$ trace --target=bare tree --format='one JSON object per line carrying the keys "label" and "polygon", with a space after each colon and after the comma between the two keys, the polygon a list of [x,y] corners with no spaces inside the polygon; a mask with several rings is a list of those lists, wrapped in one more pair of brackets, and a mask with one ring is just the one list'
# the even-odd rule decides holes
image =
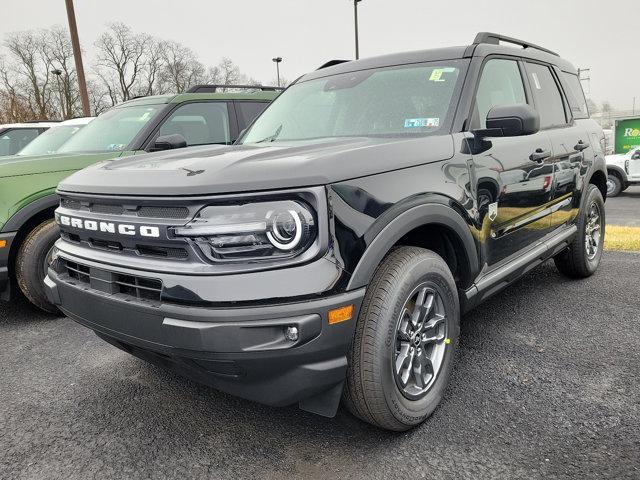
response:
{"label": "bare tree", "polygon": [[35,118],[40,119],[47,119],[52,109],[51,102],[52,92],[50,86],[51,79],[50,62],[48,57],[46,31],[27,31],[11,33],[7,36],[4,44],[13,59],[14,84],[21,90]]}
{"label": "bare tree", "polygon": [[[210,83],[220,85],[259,85],[259,82],[254,79],[249,77],[241,72],[239,66],[234,63],[229,57],[223,57],[219,64],[210,68],[208,74]],[[231,90],[228,88],[223,88],[222,91],[226,91]]]}
{"label": "bare tree", "polygon": [[47,58],[47,62],[53,69],[62,71],[57,82],[53,83],[52,88],[57,91],[57,98],[54,97],[53,102],[62,103],[59,107],[63,113],[64,118],[71,118],[81,114],[80,95],[78,87],[78,83],[73,56],[73,51],[70,37],[66,30],[58,26],[51,29],[45,36],[46,42],[44,53]]}
{"label": "bare tree", "polygon": [[191,49],[175,41],[168,41],[163,43],[164,61],[162,79],[167,91],[178,93],[186,91],[189,87],[206,82],[206,68],[197,58]]}
{"label": "bare tree", "polygon": [[97,52],[96,72],[107,88],[113,105],[136,96],[141,88],[141,83],[143,78],[146,58],[146,51],[151,39],[148,35],[133,33],[130,27],[122,23],[111,23],[108,31],[101,34],[95,44]]}

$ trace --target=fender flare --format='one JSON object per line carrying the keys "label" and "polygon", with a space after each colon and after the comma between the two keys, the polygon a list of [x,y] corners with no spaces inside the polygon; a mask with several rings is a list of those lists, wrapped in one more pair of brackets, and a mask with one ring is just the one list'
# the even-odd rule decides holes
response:
{"label": "fender flare", "polygon": [[606,165],[607,175],[610,170],[612,170],[618,173],[621,177],[623,182],[627,182],[628,180],[626,172],[620,167],[616,165]]}
{"label": "fender flare", "polygon": [[1,232],[9,232],[18,230],[30,219],[34,216],[43,211],[58,206],[59,204],[59,197],[55,194],[51,194],[34,201],[30,203],[11,216],[0,231]]}
{"label": "fender flare", "polygon": [[380,231],[378,235],[373,239],[359,261],[351,276],[347,289],[348,290],[364,287],[369,283],[377,267],[392,247],[405,235],[416,228],[432,224],[446,227],[458,236],[462,243],[467,259],[469,270],[473,279],[479,271],[478,255],[475,242],[469,226],[458,212],[452,208],[442,204],[430,203],[415,206],[405,211],[396,217]]}

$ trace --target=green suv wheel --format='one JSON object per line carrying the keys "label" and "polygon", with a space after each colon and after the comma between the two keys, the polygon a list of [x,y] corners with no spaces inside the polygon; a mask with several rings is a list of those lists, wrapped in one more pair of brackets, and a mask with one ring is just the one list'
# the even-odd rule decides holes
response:
{"label": "green suv wheel", "polygon": [[44,280],[52,248],[59,237],[59,229],[54,220],[47,220],[34,228],[23,241],[16,258],[15,269],[17,282],[22,292],[28,300],[41,309],[50,313],[59,313],[58,309],[47,300],[44,288]]}

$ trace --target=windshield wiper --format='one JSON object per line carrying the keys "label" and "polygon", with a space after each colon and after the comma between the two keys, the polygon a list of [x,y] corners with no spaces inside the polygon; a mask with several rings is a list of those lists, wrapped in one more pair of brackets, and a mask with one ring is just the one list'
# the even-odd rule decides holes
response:
{"label": "windshield wiper", "polygon": [[282,130],[283,125],[281,123],[280,125],[273,134],[263,139],[256,142],[254,143],[260,143],[271,142],[275,141],[277,137],[278,137]]}

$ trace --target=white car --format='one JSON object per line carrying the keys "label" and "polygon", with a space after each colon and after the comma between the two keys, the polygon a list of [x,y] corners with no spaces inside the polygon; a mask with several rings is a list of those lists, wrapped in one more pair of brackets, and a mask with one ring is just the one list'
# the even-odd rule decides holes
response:
{"label": "white car", "polygon": [[4,124],[0,125],[0,156],[14,155],[41,134],[51,127],[59,124],[61,122],[27,122],[23,123]]}
{"label": "white car", "polygon": [[606,166],[608,174],[607,187],[607,197],[615,197],[631,185],[640,184],[640,146],[634,146],[627,153],[623,154],[609,155],[605,157],[606,161]]}
{"label": "white car", "polygon": [[31,156],[46,155],[56,153],[59,148],[70,139],[80,130],[96,117],[81,117],[60,122],[54,125],[31,142],[16,154],[18,156]]}

